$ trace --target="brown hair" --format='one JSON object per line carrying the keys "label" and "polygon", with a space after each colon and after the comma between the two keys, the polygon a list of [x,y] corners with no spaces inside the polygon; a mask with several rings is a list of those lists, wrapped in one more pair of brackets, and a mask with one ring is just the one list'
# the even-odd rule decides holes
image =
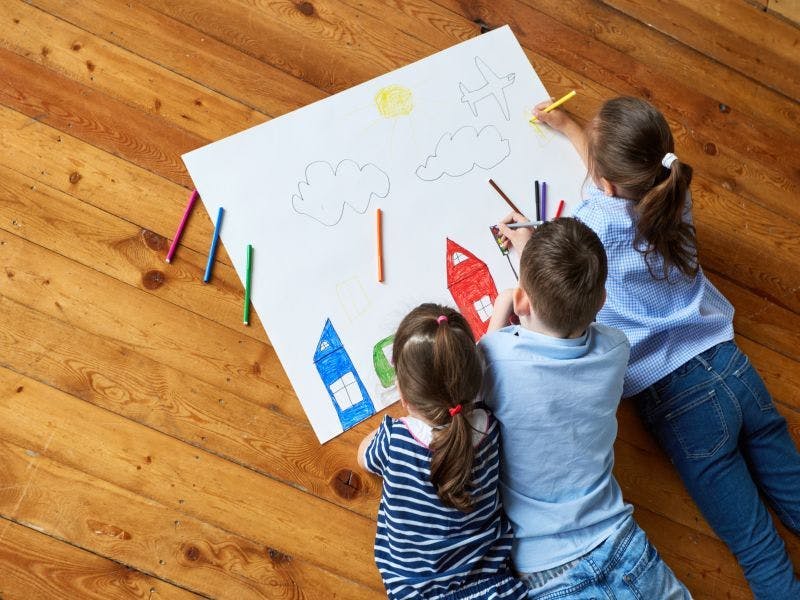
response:
{"label": "brown hair", "polygon": [[[597,181],[601,176],[615,185],[619,196],[635,202],[637,217],[637,235],[633,246],[642,253],[652,276],[657,279],[668,279],[671,266],[675,267],[687,276],[694,277],[698,270],[695,228],[683,219],[687,193],[692,177],[692,167],[676,159],[668,169],[661,164],[666,153],[674,152],[674,140],[665,118],[654,106],[643,100],[631,97],[621,97],[606,101],[587,129],[589,170]],[[653,261],[658,255],[663,259],[662,272],[655,273]]]}
{"label": "brown hair", "polygon": [[537,318],[554,331],[565,337],[583,331],[594,319],[603,302],[607,272],[607,257],[601,241],[594,231],[581,222],[573,218],[559,218],[541,225],[524,247],[520,261],[520,284],[528,296]]}
{"label": "brown hair", "polygon": [[[402,320],[396,333],[393,345],[393,356],[399,388],[405,401],[433,425],[432,454],[430,472],[430,480],[443,504],[465,512],[472,510],[473,501],[469,491],[475,451],[473,446],[471,426],[467,418],[471,412],[482,383],[483,364],[472,333],[464,317],[454,309],[436,304],[422,304],[413,310]],[[461,411],[451,417],[449,410],[461,404]],[[440,323],[436,320],[443,315],[446,319]]]}

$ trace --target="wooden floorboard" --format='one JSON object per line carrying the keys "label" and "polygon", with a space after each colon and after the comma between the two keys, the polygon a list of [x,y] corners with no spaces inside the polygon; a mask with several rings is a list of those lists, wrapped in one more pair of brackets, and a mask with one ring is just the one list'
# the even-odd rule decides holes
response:
{"label": "wooden floorboard", "polygon": [[[605,99],[625,93],[646,97],[662,108],[676,137],[678,155],[695,167],[694,200],[702,260],[713,281],[735,305],[737,340],[763,375],[796,441],[800,440],[800,65],[798,15],[785,0],[638,1],[632,0],[229,0],[7,0],[0,7],[0,255],[0,598],[378,598],[383,593],[371,551],[381,482],[360,472],[354,460],[357,444],[376,418],[320,447],[258,319],[247,329],[239,324],[243,292],[224,247],[218,254],[213,284],[201,284],[212,223],[204,210],[194,212],[172,265],[163,260],[192,183],[180,160],[181,153],[298,108],[508,22],[552,95],[579,90],[568,110],[585,122]],[[664,558],[700,600],[751,597],[734,559],[705,523],[669,463],[626,402],[620,408],[616,471],[626,498]],[[796,566],[800,566],[799,539],[781,530]]]}

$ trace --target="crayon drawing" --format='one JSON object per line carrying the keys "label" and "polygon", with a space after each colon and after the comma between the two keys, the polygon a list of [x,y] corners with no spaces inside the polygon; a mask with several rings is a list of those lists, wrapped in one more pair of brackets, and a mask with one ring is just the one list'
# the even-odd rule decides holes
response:
{"label": "crayon drawing", "polygon": [[446,133],[439,139],[433,154],[428,156],[423,164],[415,170],[416,176],[425,181],[435,181],[446,175],[450,177],[459,177],[468,173],[476,167],[486,170],[494,168],[510,155],[510,141],[504,138],[496,127],[488,125],[479,130],[469,125],[458,129],[452,134]]}
{"label": "crayon drawing", "polygon": [[394,339],[394,333],[384,338],[375,344],[373,351],[373,363],[376,373],[383,388],[389,388],[395,384],[395,371],[392,360],[392,346]]}
{"label": "crayon drawing", "polygon": [[386,118],[394,118],[410,115],[413,109],[413,95],[410,89],[400,85],[394,84],[382,88],[375,94],[374,101],[380,115]]}
{"label": "crayon drawing", "polygon": [[477,341],[487,332],[489,320],[492,314],[493,304],[497,296],[497,290],[493,279],[487,265],[466,249],[448,238],[446,244],[447,287],[460,311],[467,321]]}
{"label": "crayon drawing", "polygon": [[292,195],[292,206],[296,212],[308,216],[326,226],[335,226],[342,218],[345,206],[362,215],[367,209],[373,196],[384,198],[389,195],[390,187],[389,179],[385,172],[372,163],[361,165],[352,160],[346,159],[341,161],[335,166],[325,161],[315,161],[305,167],[305,179],[298,183],[298,194]]}
{"label": "crayon drawing", "polygon": [[[586,170],[570,142],[557,136],[544,149],[525,112],[536,101],[550,97],[509,27],[501,27],[421,60],[191,152],[182,157],[212,219],[224,205],[225,223],[220,238],[240,278],[245,279],[245,246],[253,244],[260,258],[252,264],[252,308],[257,311],[267,335],[319,440],[323,443],[399,398],[391,358],[391,335],[407,312],[423,301],[460,307],[478,338],[484,333],[497,291],[517,284],[511,268],[519,260],[516,251],[503,255],[486,228],[508,213],[508,206],[487,181],[493,179],[524,208],[532,179],[545,180],[559,198],[577,199]],[[375,208],[382,209],[383,282],[378,282]],[[458,240],[449,244],[448,261],[441,260],[445,239]]]}
{"label": "crayon drawing", "polygon": [[370,302],[363,285],[357,276],[348,279],[336,285],[336,294],[340,304],[351,323],[359,317],[365,314],[370,306]]}
{"label": "crayon drawing", "polygon": [[510,114],[505,89],[515,82],[515,73],[498,76],[481,58],[476,56],[474,60],[475,66],[484,81],[483,85],[471,90],[467,88],[463,82],[459,82],[459,90],[461,94],[461,102],[467,105],[474,116],[478,117],[478,109],[476,105],[487,98],[494,98],[506,121],[510,120]]}
{"label": "crayon drawing", "polygon": [[342,430],[346,430],[374,413],[374,407],[365,387],[329,318],[325,323],[313,360],[322,382],[325,387],[337,414]]}

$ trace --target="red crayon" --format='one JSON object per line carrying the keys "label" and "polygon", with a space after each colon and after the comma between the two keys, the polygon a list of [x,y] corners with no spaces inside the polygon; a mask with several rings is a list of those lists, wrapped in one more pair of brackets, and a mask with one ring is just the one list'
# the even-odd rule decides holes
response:
{"label": "red crayon", "polygon": [[170,263],[174,255],[179,240],[182,234],[192,209],[194,203],[199,194],[196,189],[191,192],[183,217],[180,222],[171,245],[166,256],[166,262]]}

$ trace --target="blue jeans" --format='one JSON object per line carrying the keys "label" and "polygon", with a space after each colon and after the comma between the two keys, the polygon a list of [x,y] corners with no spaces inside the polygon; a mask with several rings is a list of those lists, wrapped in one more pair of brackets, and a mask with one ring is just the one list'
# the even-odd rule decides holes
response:
{"label": "blue jeans", "polygon": [[565,598],[580,600],[692,600],[689,592],[663,561],[642,530],[631,517],[599,546],[585,555],[563,566],[537,573],[520,574],[528,589],[528,600],[553,600]]}
{"label": "blue jeans", "polygon": [[788,432],[785,420],[777,411],[763,382],[747,358],[733,342],[723,342],[698,355],[635,397],[642,417],[676,467],[685,485],[711,527],[733,552],[742,568],[754,595],[759,600],[800,599],[800,582],[794,575],[791,562],[761,496],[766,499],[786,526],[800,533],[800,455]]}

